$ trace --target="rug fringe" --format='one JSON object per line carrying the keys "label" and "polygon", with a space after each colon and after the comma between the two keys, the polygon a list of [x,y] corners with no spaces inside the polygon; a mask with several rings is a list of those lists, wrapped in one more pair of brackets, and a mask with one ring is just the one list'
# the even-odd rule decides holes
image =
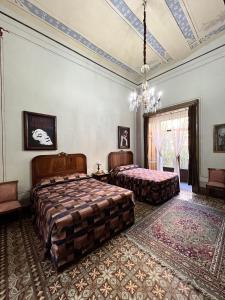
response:
{"label": "rug fringe", "polygon": [[219,298],[204,289],[193,279],[191,279],[186,275],[177,270],[173,269],[170,265],[163,260],[158,257],[147,247],[138,242],[133,238],[126,233],[124,235],[131,241],[133,242],[140,248],[144,251],[150,254],[156,262],[160,264],[162,267],[166,267],[180,279],[190,285],[191,285],[202,293],[207,299],[212,300],[223,300],[224,298],[223,296],[219,297]]}

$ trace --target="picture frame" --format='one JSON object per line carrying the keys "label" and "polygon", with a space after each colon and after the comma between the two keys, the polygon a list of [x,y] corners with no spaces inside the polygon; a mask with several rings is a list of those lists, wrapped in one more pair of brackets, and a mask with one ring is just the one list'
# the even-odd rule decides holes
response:
{"label": "picture frame", "polygon": [[57,150],[57,125],[56,116],[48,115],[46,114],[23,111],[24,129],[24,150]]}
{"label": "picture frame", "polygon": [[216,124],[218,125],[214,125],[213,136],[213,148],[215,153],[225,153],[225,124]]}
{"label": "picture frame", "polygon": [[128,127],[118,126],[118,148],[121,149],[129,149],[130,147],[130,128]]}

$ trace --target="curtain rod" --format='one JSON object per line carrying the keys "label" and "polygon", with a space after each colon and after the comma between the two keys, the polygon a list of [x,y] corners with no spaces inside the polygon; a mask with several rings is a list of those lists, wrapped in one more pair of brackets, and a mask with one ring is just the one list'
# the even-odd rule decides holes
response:
{"label": "curtain rod", "polygon": [[167,107],[164,107],[160,109],[155,113],[145,113],[143,114],[143,118],[149,118],[155,116],[155,115],[164,113],[168,112],[173,111],[184,108],[189,108],[191,106],[195,105],[199,105],[199,99],[194,99],[196,100],[193,100],[176,104],[175,105],[171,105]]}
{"label": "curtain rod", "polygon": [[157,115],[157,113],[151,117],[150,118],[162,116],[163,115],[174,114],[185,111],[188,111],[189,108],[187,107],[184,108],[176,109],[172,111],[164,112],[165,113],[161,112],[163,113],[158,113]]}

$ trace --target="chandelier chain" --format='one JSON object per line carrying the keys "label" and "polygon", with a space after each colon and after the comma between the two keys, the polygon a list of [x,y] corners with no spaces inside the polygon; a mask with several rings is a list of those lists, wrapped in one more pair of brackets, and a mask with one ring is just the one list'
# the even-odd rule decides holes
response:
{"label": "chandelier chain", "polygon": [[143,2],[144,11],[143,20],[143,65],[141,68],[141,72],[143,75],[143,81],[140,87],[135,91],[131,93],[129,101],[130,103],[130,110],[133,111],[133,110],[137,111],[140,106],[142,105],[145,113],[150,112],[156,112],[156,110],[160,107],[161,103],[161,99],[160,98],[162,93],[160,92],[159,91],[157,95],[155,95],[155,90],[154,88],[150,88],[147,79],[147,74],[150,70],[150,66],[146,63],[146,44],[147,36],[146,15],[146,8],[147,0],[142,0]]}
{"label": "chandelier chain", "polygon": [[143,24],[144,26],[144,44],[143,51],[144,65],[146,64],[146,0],[143,0],[144,12]]}

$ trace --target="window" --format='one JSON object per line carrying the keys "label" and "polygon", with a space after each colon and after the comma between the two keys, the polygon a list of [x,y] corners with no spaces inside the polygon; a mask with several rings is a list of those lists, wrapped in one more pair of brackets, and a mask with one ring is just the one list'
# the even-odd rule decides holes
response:
{"label": "window", "polygon": [[188,109],[182,109],[171,112],[159,115],[150,119],[149,126],[149,164],[149,168],[161,170],[165,167],[170,168],[174,168],[179,173],[179,166],[177,158],[179,155],[180,165],[180,169],[188,169],[189,156],[188,145]]}
{"label": "window", "polygon": [[187,126],[188,122],[188,117],[184,117],[182,121],[181,122],[177,119],[169,120],[162,122],[162,124],[161,129],[166,128],[166,129],[164,133],[164,139],[162,147],[163,165],[165,167],[169,168],[173,168],[174,166],[175,155],[174,154],[173,130],[177,130],[180,123],[185,124],[184,128],[182,128],[182,134],[184,135],[183,140],[183,141],[180,153],[180,168],[183,169],[188,169],[189,154],[188,151],[188,130]]}

